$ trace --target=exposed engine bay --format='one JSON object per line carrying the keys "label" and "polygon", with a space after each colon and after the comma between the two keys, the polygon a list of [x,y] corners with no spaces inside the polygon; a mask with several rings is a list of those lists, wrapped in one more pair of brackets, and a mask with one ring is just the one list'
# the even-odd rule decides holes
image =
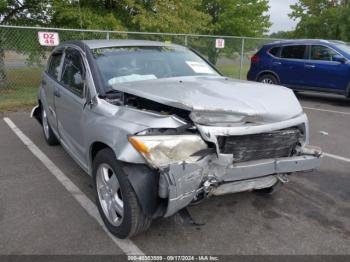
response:
{"label": "exposed engine bay", "polygon": [[[157,140],[156,145],[151,147],[148,152],[141,152],[150,166],[160,172],[158,194],[161,199],[168,199],[168,205],[164,215],[169,216],[192,202],[198,202],[206,197],[256,189],[269,188],[288,181],[288,174],[305,169],[311,168],[318,164],[311,161],[315,155],[319,155],[320,151],[309,149],[309,153],[303,146],[306,142],[306,135],[305,117],[301,116],[281,123],[267,123],[266,127],[247,122],[245,125],[228,127],[224,130],[219,126],[205,126],[194,122],[191,118],[191,111],[157,102],[152,100],[124,92],[117,100],[128,108],[132,108],[147,113],[164,116],[171,116],[178,119],[183,123],[177,128],[151,128],[135,134],[134,138],[143,143],[148,143],[148,138]],[[191,137],[197,137],[197,143]],[[243,128],[246,132],[238,132]],[[160,138],[165,142],[158,142]],[[174,142],[168,142],[175,138]],[[201,138],[205,143],[201,144]],[[193,148],[189,146],[192,142]]]}
{"label": "exposed engine bay", "polygon": [[162,115],[175,115],[180,118],[187,122],[191,121],[189,117],[190,112],[186,110],[181,109],[166,105],[157,102],[144,98],[136,96],[131,94],[125,93],[124,96],[124,105],[131,106],[141,110],[147,110],[152,112],[156,112]]}

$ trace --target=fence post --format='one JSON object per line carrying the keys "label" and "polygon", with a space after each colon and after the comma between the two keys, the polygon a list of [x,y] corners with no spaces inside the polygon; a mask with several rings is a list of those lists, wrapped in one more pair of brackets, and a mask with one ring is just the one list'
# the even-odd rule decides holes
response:
{"label": "fence post", "polygon": [[3,36],[4,34],[2,30],[0,33],[0,89],[6,87],[7,83],[7,77],[5,63],[5,51],[3,47],[4,38]]}
{"label": "fence post", "polygon": [[188,37],[189,36],[185,35],[185,46],[189,45],[188,44]]}
{"label": "fence post", "polygon": [[242,79],[243,70],[244,56],[245,40],[245,38],[242,38],[241,52],[240,65],[239,75],[239,79]]}
{"label": "fence post", "polygon": [[110,38],[109,32],[106,32],[106,40],[109,40]]}

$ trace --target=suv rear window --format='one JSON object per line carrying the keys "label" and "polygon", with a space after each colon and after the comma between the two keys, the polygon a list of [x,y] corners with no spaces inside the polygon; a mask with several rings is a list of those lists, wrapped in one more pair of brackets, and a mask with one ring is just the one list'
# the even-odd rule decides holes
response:
{"label": "suv rear window", "polygon": [[305,55],[306,47],[306,45],[294,45],[292,46],[287,46],[283,47],[281,54],[282,59],[283,58],[296,59],[304,59]]}
{"label": "suv rear window", "polygon": [[280,47],[276,47],[272,48],[267,52],[276,57],[280,57],[279,56]]}

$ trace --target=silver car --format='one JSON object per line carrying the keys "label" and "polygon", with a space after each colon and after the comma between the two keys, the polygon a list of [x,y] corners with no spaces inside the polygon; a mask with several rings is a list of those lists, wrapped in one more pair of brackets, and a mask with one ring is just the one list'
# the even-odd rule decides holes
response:
{"label": "silver car", "polygon": [[119,238],[130,237],[147,229],[155,217],[168,217],[187,207],[208,197],[244,191],[256,190],[267,193],[275,191],[276,187],[288,181],[289,175],[299,171],[311,170],[319,166],[322,154],[320,149],[309,146],[308,119],[292,91],[284,87],[236,80],[224,77],[200,55],[182,46],[150,41],[116,40],[67,41],[54,49],[50,58],[39,89],[38,106],[31,112],[42,124],[44,136],[49,145],[61,144],[82,169],[93,177],[98,209],[107,228]]}

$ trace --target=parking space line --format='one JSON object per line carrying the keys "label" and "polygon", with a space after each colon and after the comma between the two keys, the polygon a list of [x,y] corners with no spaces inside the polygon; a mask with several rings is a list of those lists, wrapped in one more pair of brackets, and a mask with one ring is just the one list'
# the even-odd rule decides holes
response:
{"label": "parking space line", "polygon": [[305,109],[318,111],[325,112],[334,113],[346,115],[350,115],[350,112],[339,111],[331,110],[323,109],[308,107],[302,107]]}
{"label": "parking space line", "polygon": [[324,151],[323,155],[328,157],[331,158],[338,160],[339,160],[343,161],[348,162],[350,163],[350,159],[348,158],[347,158],[340,156],[332,154],[326,153]]}
{"label": "parking space line", "polygon": [[10,128],[17,136],[27,147],[43,164],[56,178],[66,189],[69,193],[70,192],[77,201],[86,211],[90,216],[94,218],[112,240],[126,255],[145,255],[132,241],[127,239],[123,240],[117,238],[112,235],[105,226],[100,216],[97,208],[95,204],[73,183],[52,161],[29,139],[14,123],[10,118],[5,117],[3,119],[7,124]]}

